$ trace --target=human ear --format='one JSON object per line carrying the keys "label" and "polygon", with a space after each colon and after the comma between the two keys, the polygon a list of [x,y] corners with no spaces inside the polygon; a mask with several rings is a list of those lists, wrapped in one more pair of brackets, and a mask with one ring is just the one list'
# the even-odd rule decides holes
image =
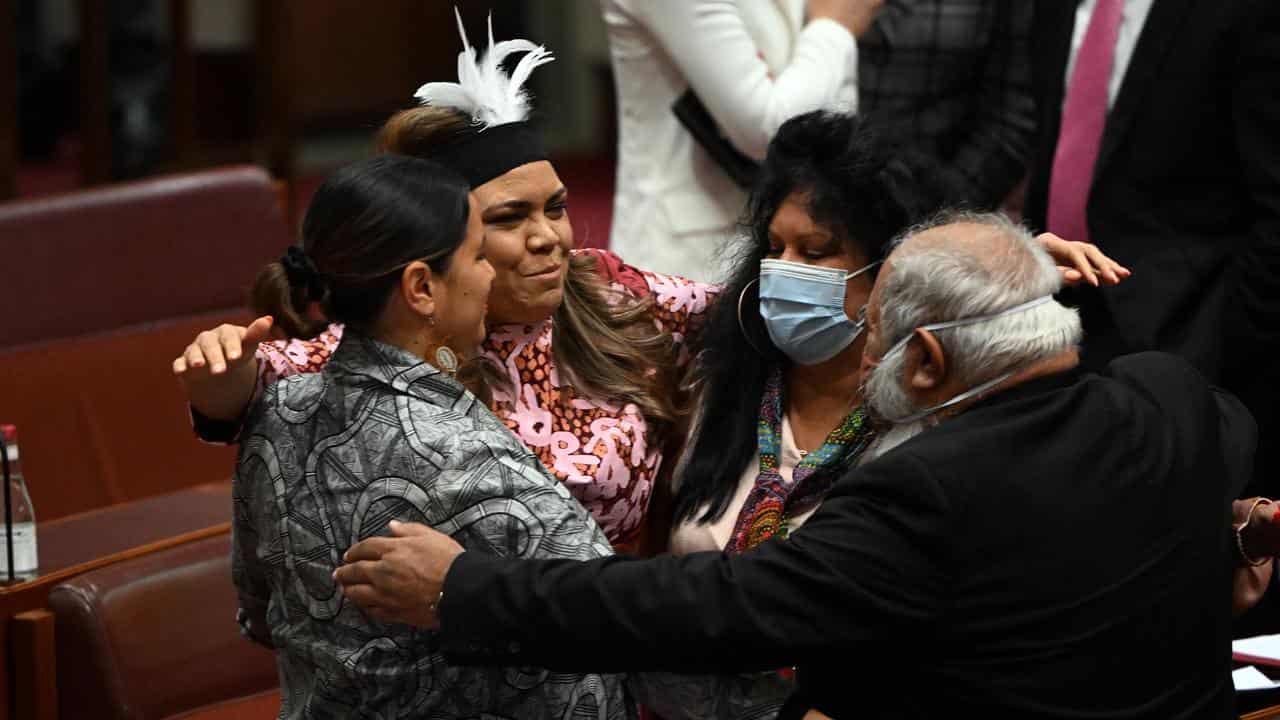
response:
{"label": "human ear", "polygon": [[437,308],[437,298],[441,284],[439,276],[432,272],[431,268],[426,263],[419,261],[415,261],[406,266],[402,272],[400,280],[400,291],[407,307],[423,317],[434,318]]}
{"label": "human ear", "polygon": [[943,385],[947,379],[948,366],[944,351],[940,343],[931,331],[917,328],[914,332],[916,342],[909,344],[907,349],[908,355],[906,361],[905,374],[911,387],[918,391],[925,392],[931,391]]}

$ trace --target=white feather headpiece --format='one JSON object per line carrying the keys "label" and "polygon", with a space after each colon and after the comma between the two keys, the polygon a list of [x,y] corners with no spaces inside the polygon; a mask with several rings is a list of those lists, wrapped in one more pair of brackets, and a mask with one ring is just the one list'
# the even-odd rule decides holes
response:
{"label": "white feather headpiece", "polygon": [[[488,23],[489,48],[483,56],[477,57],[477,50],[470,45],[456,6],[455,15],[464,50],[458,56],[458,83],[436,82],[422,85],[414,95],[422,105],[454,108],[469,115],[482,129],[525,120],[529,111],[529,97],[523,86],[535,68],[552,61],[554,57],[546,48],[522,39],[510,40],[494,43],[491,14]],[[502,67],[503,61],[512,53],[527,52],[508,77]]]}

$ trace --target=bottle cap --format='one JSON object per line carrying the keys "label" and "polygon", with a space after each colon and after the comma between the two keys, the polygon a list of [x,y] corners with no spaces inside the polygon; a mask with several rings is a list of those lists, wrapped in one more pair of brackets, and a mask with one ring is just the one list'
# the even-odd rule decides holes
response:
{"label": "bottle cap", "polygon": [[0,439],[5,447],[7,458],[9,462],[16,462],[18,459],[17,430],[16,425],[10,424],[0,424]]}

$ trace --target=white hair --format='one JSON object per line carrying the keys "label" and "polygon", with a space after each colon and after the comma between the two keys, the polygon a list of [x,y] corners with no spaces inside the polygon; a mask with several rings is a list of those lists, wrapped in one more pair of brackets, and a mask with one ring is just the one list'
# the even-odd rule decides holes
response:
{"label": "white hair", "polygon": [[[950,213],[908,231],[896,241],[888,271],[879,277],[880,339],[886,351],[918,328],[932,323],[990,315],[1059,291],[1062,278],[1051,257],[1029,231],[1000,214]],[[937,331],[937,338],[946,351],[950,369],[966,386],[973,386],[1079,345],[1083,334],[1078,312],[1054,301],[987,321]],[[903,367],[907,354],[900,352],[884,359],[867,380],[867,401],[878,413],[890,418],[909,416],[919,410],[903,388]],[[948,225],[979,225],[989,234],[979,242],[950,241],[940,234]],[[927,229],[936,241],[912,242]]]}

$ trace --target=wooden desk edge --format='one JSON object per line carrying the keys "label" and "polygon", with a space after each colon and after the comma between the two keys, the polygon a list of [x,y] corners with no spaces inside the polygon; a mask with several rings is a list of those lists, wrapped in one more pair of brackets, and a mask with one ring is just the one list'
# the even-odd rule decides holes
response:
{"label": "wooden desk edge", "polygon": [[46,608],[49,592],[59,583],[99,568],[221,535],[230,532],[231,523],[227,522],[159,540],[63,569],[31,581],[0,588],[0,720],[53,720],[57,714],[53,632],[53,616]]}
{"label": "wooden desk edge", "polygon": [[1273,718],[1280,718],[1280,705],[1263,708],[1241,716],[1239,720],[1267,720]]}
{"label": "wooden desk edge", "polygon": [[23,611],[43,608],[49,592],[56,585],[66,580],[96,569],[186,544],[229,533],[231,524],[227,522],[155,541],[53,572],[30,581],[0,588],[0,618],[8,618]]}

